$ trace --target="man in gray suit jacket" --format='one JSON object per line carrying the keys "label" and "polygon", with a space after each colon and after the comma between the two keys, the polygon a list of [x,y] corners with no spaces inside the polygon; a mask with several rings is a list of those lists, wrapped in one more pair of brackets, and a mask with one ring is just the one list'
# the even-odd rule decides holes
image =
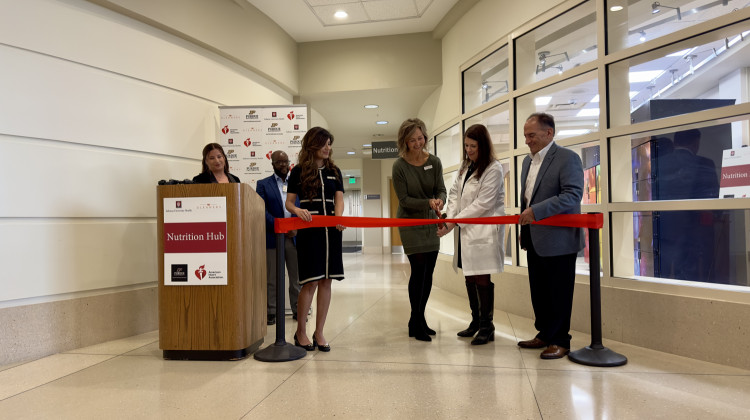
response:
{"label": "man in gray suit jacket", "polygon": [[569,353],[571,336],[569,334],[575,276],[576,256],[585,244],[581,228],[532,225],[531,223],[554,215],[579,213],[584,182],[581,158],[574,152],[556,145],[553,139],[555,132],[554,118],[549,114],[535,113],[528,118],[524,126],[524,136],[531,153],[523,161],[521,177],[521,214],[518,221],[521,226],[521,247],[527,251],[528,269],[532,304],[535,315],[535,328],[539,331],[535,338],[517,343],[521,348],[546,348],[541,354],[541,359],[558,359]]}

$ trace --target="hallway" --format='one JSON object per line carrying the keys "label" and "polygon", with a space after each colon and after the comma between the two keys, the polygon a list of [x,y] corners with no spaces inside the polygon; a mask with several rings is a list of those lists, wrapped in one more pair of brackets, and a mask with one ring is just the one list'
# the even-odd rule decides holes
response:
{"label": "hallway", "polygon": [[[325,332],[332,348],[331,353],[309,352],[304,359],[282,363],[263,363],[250,358],[234,362],[166,361],[158,348],[158,331],[50,356],[39,360],[0,367],[0,419],[99,419],[140,418],[213,419],[369,418],[622,419],[665,418],[697,419],[742,418],[750,417],[750,371],[703,362],[606,340],[604,344],[629,358],[628,365],[614,368],[584,367],[565,359],[546,361],[539,359],[539,350],[520,350],[515,342],[533,337],[533,320],[495,310],[496,342],[481,346],[469,346],[469,340],[456,337],[456,332],[466,327],[469,317],[465,299],[435,288],[428,304],[427,321],[438,333],[432,343],[407,338],[408,302],[406,286],[409,268],[405,256],[344,254],[346,280],[334,283],[332,303]],[[573,332],[573,349],[590,344],[587,334]],[[269,326],[263,348],[275,340],[275,326]],[[292,341],[293,325],[290,316],[286,319],[286,339]],[[308,327],[309,336],[314,330],[314,321]],[[502,280],[496,286],[502,291]]]}

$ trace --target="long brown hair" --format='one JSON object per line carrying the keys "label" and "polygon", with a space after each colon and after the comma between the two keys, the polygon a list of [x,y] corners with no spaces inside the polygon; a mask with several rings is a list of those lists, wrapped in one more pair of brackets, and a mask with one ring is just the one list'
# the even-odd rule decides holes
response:
{"label": "long brown hair", "polygon": [[229,179],[229,164],[225,153],[222,146],[217,143],[208,143],[204,148],[202,153],[203,157],[202,162],[202,173],[206,173],[211,172],[206,162],[207,157],[210,152],[215,149],[220,151],[224,159],[224,172]]}
{"label": "long brown hair", "polygon": [[[321,181],[318,175],[318,168],[315,162],[315,156],[318,150],[322,149],[330,138],[332,144],[334,140],[333,135],[326,129],[319,127],[312,127],[304,136],[302,140],[302,144],[298,159],[298,164],[301,168],[300,178],[301,190],[302,196],[307,199],[313,199],[321,187]],[[323,165],[328,169],[334,172],[336,177],[339,178],[339,172],[331,157],[330,153],[328,158],[324,160]]]}
{"label": "long brown hair", "polygon": [[[490,135],[486,127],[481,124],[474,124],[467,129],[464,135],[464,139],[468,138],[477,141],[478,145],[478,152],[477,159],[475,163],[476,167],[475,171],[477,178],[481,177],[483,173],[490,164],[496,160]],[[467,154],[462,143],[463,155],[463,163],[461,171],[462,172],[469,167],[472,163]]]}

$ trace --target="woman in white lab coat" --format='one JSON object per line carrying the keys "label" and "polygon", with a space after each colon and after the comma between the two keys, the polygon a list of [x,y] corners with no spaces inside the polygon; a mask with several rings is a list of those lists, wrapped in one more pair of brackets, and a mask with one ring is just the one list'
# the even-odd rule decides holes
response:
{"label": "woman in white lab coat", "polygon": [[[475,337],[471,344],[485,344],[489,341],[494,341],[493,309],[494,305],[494,285],[490,280],[492,273],[501,273],[504,267],[504,243],[505,225],[459,224],[454,235],[454,270],[462,268],[466,281],[466,285],[472,316],[472,320],[468,328],[458,333],[459,337]],[[463,161],[455,182],[449,193],[446,214],[448,218],[469,218],[499,216],[504,215],[504,176],[501,164],[495,157],[489,132],[486,127],[480,124],[474,124],[466,130],[463,143],[464,148]],[[444,236],[457,226],[453,223],[447,223],[438,230],[438,236]]]}

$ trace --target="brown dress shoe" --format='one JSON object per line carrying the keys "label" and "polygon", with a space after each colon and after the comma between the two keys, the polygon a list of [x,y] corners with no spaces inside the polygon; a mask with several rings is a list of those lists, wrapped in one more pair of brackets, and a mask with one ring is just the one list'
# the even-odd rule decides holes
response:
{"label": "brown dress shoe", "polygon": [[534,339],[528,340],[518,342],[517,345],[522,348],[533,349],[535,349],[547,347],[548,344],[536,337]]}
{"label": "brown dress shoe", "polygon": [[566,348],[556,345],[551,345],[541,353],[540,357],[543,359],[558,359],[563,357],[568,354],[570,350]]}

